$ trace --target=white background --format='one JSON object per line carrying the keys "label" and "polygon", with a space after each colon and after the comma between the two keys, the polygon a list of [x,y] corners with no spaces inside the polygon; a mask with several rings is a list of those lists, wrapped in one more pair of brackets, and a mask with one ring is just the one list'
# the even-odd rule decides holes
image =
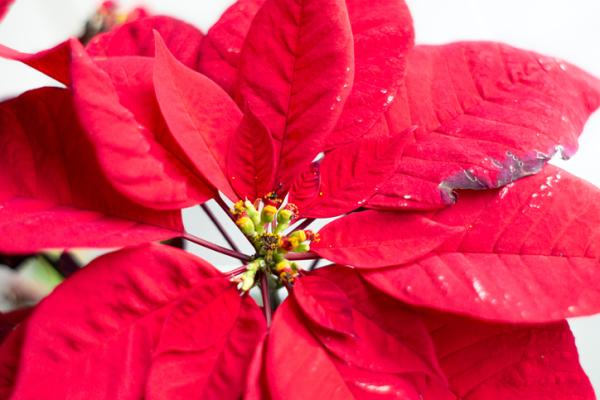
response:
{"label": "white background", "polygon": [[[600,77],[600,1],[596,0],[425,0],[407,0],[413,15],[418,43],[441,43],[458,40],[489,40],[500,41],[566,59]],[[0,42],[23,51],[34,51],[53,45],[70,35],[77,35],[86,19],[94,10],[98,2],[94,0],[18,0],[4,22],[0,23]],[[232,1],[228,0],[172,1],[130,1],[119,2],[126,8],[142,3],[148,5],[153,11],[178,16],[206,30]],[[566,163],[559,162],[562,167],[600,186],[600,113],[596,113],[590,120],[581,139],[581,148],[578,154]],[[597,391],[600,395],[600,317],[572,319],[571,324],[576,336],[582,363]],[[0,98],[15,95],[26,89],[53,83],[41,75],[18,64],[0,60]]]}

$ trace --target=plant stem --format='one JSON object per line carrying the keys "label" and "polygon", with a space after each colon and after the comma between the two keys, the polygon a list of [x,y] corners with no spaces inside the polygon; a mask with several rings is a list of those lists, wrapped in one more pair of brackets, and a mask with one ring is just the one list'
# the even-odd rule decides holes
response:
{"label": "plant stem", "polygon": [[307,252],[305,253],[287,253],[285,257],[289,260],[292,261],[292,260],[296,261],[301,260],[311,260],[320,259],[320,257],[317,253],[311,252]]}
{"label": "plant stem", "polygon": [[316,267],[321,259],[320,257],[319,259],[315,259],[311,264],[308,269],[309,271],[313,271]]}
{"label": "plant stem", "polygon": [[244,272],[247,268],[246,264],[245,266],[241,266],[234,269],[225,273],[226,277],[232,277]]}
{"label": "plant stem", "polygon": [[261,271],[260,282],[261,295],[263,304],[263,309],[266,321],[267,327],[270,326],[272,317],[272,311],[271,300],[269,294],[269,289],[268,278],[267,274],[263,271]]}
{"label": "plant stem", "polygon": [[302,230],[306,228],[316,220],[313,218],[306,218],[303,222],[298,225],[297,227],[293,228],[294,232],[296,230]]}
{"label": "plant stem", "polygon": [[202,204],[201,207],[206,214],[215,226],[219,231],[223,237],[234,251],[241,252],[237,246],[230,236],[225,228],[206,204]]}
{"label": "plant stem", "polygon": [[231,257],[239,260],[246,261],[250,261],[251,257],[234,250],[228,249],[205,240],[201,238],[195,236],[186,232],[181,237],[191,242],[214,251]]}
{"label": "plant stem", "polygon": [[235,224],[235,219],[226,203],[224,201],[218,194],[214,199],[217,203],[228,216]]}
{"label": "plant stem", "polygon": [[[229,218],[235,223],[235,216],[231,214],[231,212],[229,208],[222,198],[218,195],[214,198],[216,202],[222,209]],[[244,235],[250,244],[254,247],[254,243],[246,236]]]}

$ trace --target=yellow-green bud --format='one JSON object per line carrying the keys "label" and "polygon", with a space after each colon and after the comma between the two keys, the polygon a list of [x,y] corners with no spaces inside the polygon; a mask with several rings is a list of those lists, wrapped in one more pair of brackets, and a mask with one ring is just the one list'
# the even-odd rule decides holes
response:
{"label": "yellow-green bud", "polygon": [[307,236],[305,231],[303,230],[296,230],[289,235],[291,239],[292,238],[296,238],[300,241],[298,242],[303,242],[307,240]]}
{"label": "yellow-green bud", "polygon": [[279,210],[277,214],[277,220],[278,224],[289,224],[290,221],[293,215],[292,211],[289,210],[284,208],[284,209]]}
{"label": "yellow-green bud", "polygon": [[270,205],[266,205],[262,210],[261,215],[261,224],[265,224],[270,223],[274,220],[275,215],[277,212],[277,208],[274,206]]}
{"label": "yellow-green bud", "polygon": [[291,268],[291,264],[290,263],[287,259],[283,259],[275,265],[275,269],[278,273],[287,269]]}
{"label": "yellow-green bud", "polygon": [[294,247],[292,251],[295,252],[304,253],[302,252],[307,252],[310,250],[310,246],[309,243],[303,242],[305,243],[301,243],[295,247]]}
{"label": "yellow-green bud", "polygon": [[249,236],[254,236],[256,232],[255,231],[255,226],[252,220],[247,216],[243,216],[236,220],[236,224],[244,234],[244,235]]}
{"label": "yellow-green bud", "polygon": [[235,202],[231,211],[232,214],[237,216],[238,215],[242,215],[246,210],[244,203],[242,200],[238,200],[240,201]]}

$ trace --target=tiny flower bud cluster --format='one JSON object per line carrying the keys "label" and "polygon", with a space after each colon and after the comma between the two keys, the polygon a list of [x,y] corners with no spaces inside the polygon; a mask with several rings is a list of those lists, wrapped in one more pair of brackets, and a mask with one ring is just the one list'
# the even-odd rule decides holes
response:
{"label": "tiny flower bud cluster", "polygon": [[246,266],[246,271],[232,279],[239,283],[239,289],[245,292],[255,285],[257,272],[262,271],[276,276],[276,281],[284,286],[292,284],[298,275],[300,268],[298,264],[285,258],[288,252],[300,253],[309,252],[311,242],[319,241],[319,235],[311,230],[296,230],[287,235],[283,233],[298,217],[299,213],[296,205],[289,203],[285,204],[273,193],[269,193],[261,199],[252,202],[248,200],[240,200],[233,205],[231,212],[235,217],[235,222],[239,228],[255,247],[257,256]]}

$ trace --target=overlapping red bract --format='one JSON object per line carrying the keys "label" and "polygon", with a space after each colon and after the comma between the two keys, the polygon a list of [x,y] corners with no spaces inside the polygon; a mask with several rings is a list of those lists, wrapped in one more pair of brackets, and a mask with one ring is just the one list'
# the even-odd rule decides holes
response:
{"label": "overlapping red bract", "polygon": [[406,77],[388,117],[397,130],[413,126],[417,127],[411,134],[395,174],[369,202],[369,207],[390,209],[407,208],[438,208],[453,201],[452,189],[483,189],[500,187],[518,178],[539,172],[547,160],[558,150],[566,158],[577,150],[577,139],[587,118],[600,104],[600,82],[581,70],[563,61],[495,43],[479,42],[467,42],[438,46],[417,46],[409,53]]}
{"label": "overlapping red bract", "polygon": [[170,51],[176,55],[177,59],[189,67],[197,69],[200,55],[200,49],[203,39],[202,32],[190,25],[180,20],[164,16],[149,16],[126,23],[111,31],[96,36],[87,44],[86,49],[89,54],[94,57],[139,56],[153,57],[155,49],[153,37],[155,31],[160,34]]}
{"label": "overlapping red bract", "polygon": [[95,38],[86,49],[73,39],[45,52],[28,55],[0,46],[0,56],[20,60],[66,84],[68,89],[37,89],[0,105],[0,252],[29,252],[49,247],[136,245],[182,234],[180,208],[204,202],[220,191],[232,199],[259,197],[272,190],[291,197],[305,217],[340,217],[324,227],[312,250],[336,264],[302,275],[276,313],[269,331],[251,297],[239,295],[225,277],[205,262],[182,251],[158,245],[133,246],[101,257],[62,285],[7,337],[0,348],[0,397],[61,399],[86,393],[88,398],[263,398],[541,399],[593,399],[593,391],[577,360],[577,352],[564,318],[600,312],[600,288],[597,284],[599,222],[598,189],[544,162],[555,152],[574,153],[584,121],[600,104],[600,83],[590,75],[564,62],[495,43],[458,43],[440,46],[413,46],[412,24],[405,4],[396,0],[239,0],[205,36],[186,23],[165,17],[141,18]]}
{"label": "overlapping red bract", "polygon": [[180,213],[176,211],[163,212],[144,208],[119,195],[101,172],[95,159],[93,150],[76,120],[69,91],[57,88],[43,88],[28,92],[15,99],[0,104],[0,140],[3,156],[0,160],[0,234],[0,251],[14,253],[30,253],[43,248],[83,246],[92,247],[111,247],[136,244],[154,240],[162,240],[179,235],[183,229]]}

